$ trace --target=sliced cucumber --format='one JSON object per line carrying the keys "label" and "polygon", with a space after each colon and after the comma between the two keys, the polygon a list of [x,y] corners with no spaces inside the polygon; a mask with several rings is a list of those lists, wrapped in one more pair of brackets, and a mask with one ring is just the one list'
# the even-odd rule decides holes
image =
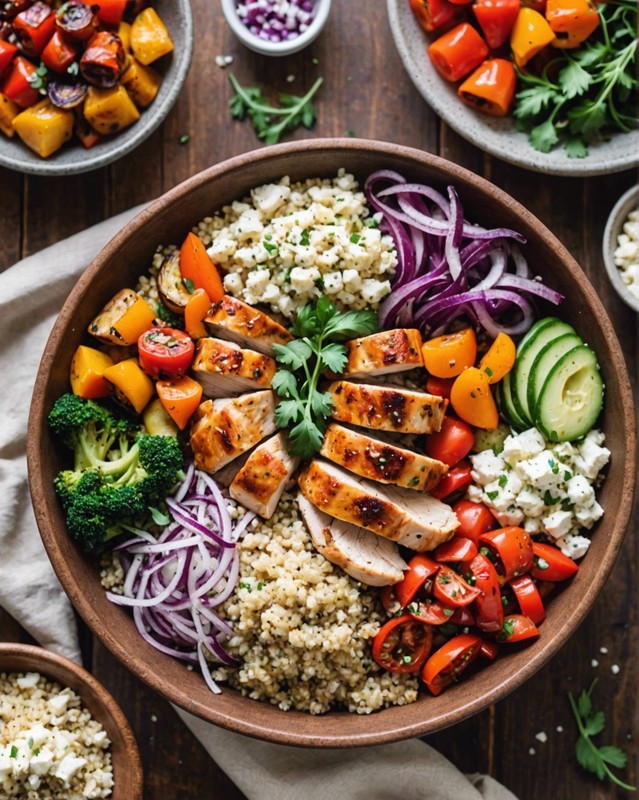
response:
{"label": "sliced cucumber", "polygon": [[531,426],[520,417],[513,403],[511,388],[511,373],[508,373],[498,385],[498,402],[503,415],[514,428],[521,431],[525,430]]}
{"label": "sliced cucumber", "polygon": [[556,442],[576,440],[585,435],[594,425],[602,409],[604,385],[594,351],[584,343],[566,352],[550,371],[540,391],[536,408],[536,425],[547,440]]}
{"label": "sliced cucumber", "polygon": [[535,359],[531,366],[527,389],[527,403],[533,419],[535,420],[538,398],[544,383],[550,371],[561,357],[570,350],[585,343],[576,333],[565,333],[544,346]]}
{"label": "sliced cucumber", "polygon": [[575,332],[571,325],[553,317],[547,317],[537,322],[528,332],[519,345],[511,380],[511,394],[514,407],[520,418],[526,422],[527,427],[533,426],[533,415],[528,404],[528,386],[531,374],[531,368],[537,356],[545,346],[562,335]]}

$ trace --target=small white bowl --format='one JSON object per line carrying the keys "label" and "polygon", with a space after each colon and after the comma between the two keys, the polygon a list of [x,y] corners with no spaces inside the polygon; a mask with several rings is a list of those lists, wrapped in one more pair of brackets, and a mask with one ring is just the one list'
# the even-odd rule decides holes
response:
{"label": "small white bowl", "polygon": [[296,37],[279,42],[274,42],[260,38],[251,32],[242,21],[237,12],[238,0],[221,0],[222,9],[227,22],[235,34],[245,46],[254,51],[263,55],[280,56],[286,56],[300,51],[316,39],[321,32],[325,25],[330,11],[332,0],[313,0],[314,12],[313,19],[307,30]]}
{"label": "small white bowl", "polygon": [[635,185],[623,194],[615,204],[607,220],[603,238],[603,259],[611,283],[623,301],[637,312],[639,312],[639,299],[635,298],[629,291],[621,276],[620,268],[616,266],[614,259],[614,253],[618,245],[618,237],[631,211],[639,206],[639,185]]}

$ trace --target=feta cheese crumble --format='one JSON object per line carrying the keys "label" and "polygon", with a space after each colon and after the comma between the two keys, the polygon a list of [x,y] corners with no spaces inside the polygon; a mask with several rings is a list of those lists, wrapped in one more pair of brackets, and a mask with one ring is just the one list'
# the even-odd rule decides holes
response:
{"label": "feta cheese crumble", "polygon": [[590,529],[603,514],[603,509],[596,500],[595,491],[601,472],[610,459],[610,452],[604,445],[604,434],[598,430],[591,430],[580,443],[547,443],[539,431],[533,428],[518,434],[511,434],[505,439],[502,452],[497,455],[490,449],[471,456],[473,485],[469,487],[467,495],[470,500],[482,503],[492,509],[502,526],[520,525],[531,534],[548,534],[565,555],[577,560],[585,554],[590,544],[590,539],[580,534],[582,528]]}
{"label": "feta cheese crumble", "polygon": [[622,231],[617,238],[617,245],[613,256],[615,265],[619,268],[622,280],[627,286],[630,293],[634,298],[639,299],[639,207],[630,212],[622,227]]}

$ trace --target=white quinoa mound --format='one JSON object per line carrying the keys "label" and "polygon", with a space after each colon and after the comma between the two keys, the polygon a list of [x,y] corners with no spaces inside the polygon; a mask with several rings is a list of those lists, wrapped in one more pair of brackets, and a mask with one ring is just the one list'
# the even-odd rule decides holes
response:
{"label": "white quinoa mound", "polygon": [[110,747],[111,743],[101,725],[81,703],[80,697],[68,687],[64,688],[41,674],[33,673],[0,673],[0,797],[24,800],[80,800],[111,797],[113,778]]}
{"label": "white quinoa mound", "polygon": [[236,590],[221,612],[233,626],[235,634],[224,647],[241,661],[239,669],[219,669],[215,675],[251,698],[269,701],[284,710],[295,709],[320,714],[338,706],[363,715],[388,706],[412,703],[417,699],[418,685],[415,676],[385,672],[371,658],[372,639],[386,619],[375,590],[356,581],[328,561],[313,547],[292,495],[285,493],[274,516],[268,521],[255,520],[240,543],[240,578]]}

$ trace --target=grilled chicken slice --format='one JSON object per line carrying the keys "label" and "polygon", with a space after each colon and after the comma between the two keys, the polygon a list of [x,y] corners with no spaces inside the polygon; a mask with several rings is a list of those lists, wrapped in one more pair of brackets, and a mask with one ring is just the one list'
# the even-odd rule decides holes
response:
{"label": "grilled chicken slice", "polygon": [[331,461],[362,477],[419,491],[428,491],[434,488],[448,470],[448,466],[442,462],[372,437],[365,433],[347,428],[336,423],[331,423],[326,432],[320,454]]}
{"label": "grilled chicken slice", "polygon": [[422,340],[420,333],[417,329],[401,328],[374,334],[361,338],[354,339],[346,343],[348,354],[348,359],[346,367],[343,373],[344,377],[363,378],[378,376],[383,376],[423,366],[423,360],[421,352]]}
{"label": "grilled chicken slice", "polygon": [[203,387],[205,397],[222,397],[254,390],[269,388],[276,369],[276,363],[272,358],[254,350],[242,349],[237,344],[214,338],[203,338],[198,340],[196,354],[191,367],[195,378]]}
{"label": "grilled chicken slice", "polygon": [[223,299],[214,303],[204,322],[212,335],[233,341],[243,346],[248,346],[267,355],[273,355],[273,344],[279,344],[284,345],[294,338],[291,333],[264,313],[231,296],[226,295]]}
{"label": "grilled chicken slice", "polygon": [[432,549],[451,538],[459,525],[456,515],[449,506],[429,495],[377,484],[359,478],[333,464],[315,458],[301,472],[298,481],[301,490],[305,497],[322,511],[341,520],[355,524],[416,551],[424,551]]}
{"label": "grilled chicken slice", "polygon": [[190,445],[193,451],[195,466],[209,473],[214,473],[237,457],[257,444],[264,438],[275,432],[276,426],[274,415],[275,399],[273,392],[269,390],[243,394],[235,398],[211,399],[201,403],[194,415],[194,422],[191,428]]}
{"label": "grilled chicken slice", "polygon": [[334,406],[332,417],[339,421],[370,428],[405,433],[432,433],[440,430],[448,402],[446,399],[421,392],[388,385],[361,384],[342,380],[331,383],[328,387]]}
{"label": "grilled chicken slice", "polygon": [[256,448],[235,477],[229,488],[230,495],[238,502],[266,519],[271,517],[288,482],[299,463],[299,459],[288,454],[285,435],[280,432],[271,437]]}
{"label": "grilled chicken slice", "polygon": [[382,586],[397,583],[402,580],[407,565],[400,555],[397,544],[362,528],[332,517],[321,511],[300,493],[297,498],[297,502],[315,547],[330,562],[340,567],[349,575],[365,584],[373,586]]}

